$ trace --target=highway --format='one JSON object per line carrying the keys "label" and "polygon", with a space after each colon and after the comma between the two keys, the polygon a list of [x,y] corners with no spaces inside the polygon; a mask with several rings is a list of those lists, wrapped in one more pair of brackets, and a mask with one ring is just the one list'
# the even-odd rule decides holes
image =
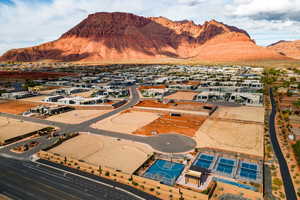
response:
{"label": "highway", "polygon": [[270,98],[272,106],[272,109],[269,120],[269,128],[270,136],[273,148],[276,156],[278,160],[280,166],[280,170],[284,186],[286,196],[287,200],[295,200],[297,199],[291,176],[289,172],[288,166],[277,139],[275,125],[276,107],[276,103],[273,96],[272,88],[270,88]]}
{"label": "highway", "polygon": [[16,115],[4,113],[0,113],[0,116],[38,123],[56,127],[60,129],[59,133],[85,132],[89,132],[95,134],[134,141],[144,143],[151,146],[154,149],[161,152],[170,153],[177,153],[186,152],[191,150],[196,147],[196,142],[191,138],[183,135],[175,134],[170,133],[170,134],[157,135],[148,137],[121,133],[91,128],[90,125],[104,119],[112,116],[129,108],[133,106],[139,102],[140,98],[135,85],[130,88],[131,99],[127,103],[120,107],[112,111],[105,114],[79,124],[69,124],[54,122],[47,120],[21,116],[22,115]]}
{"label": "highway", "polygon": [[[28,161],[23,161],[0,157],[0,172],[1,170],[0,179],[0,194],[4,194],[12,199],[19,200],[39,200],[43,199],[56,200],[78,200],[76,199],[97,200],[118,200],[141,200],[145,199],[156,200],[157,198],[128,186],[124,185],[92,175],[86,175],[90,178],[86,178],[68,171],[63,171],[52,167],[44,166],[43,164],[35,163]],[[79,172],[85,176],[84,172]]]}

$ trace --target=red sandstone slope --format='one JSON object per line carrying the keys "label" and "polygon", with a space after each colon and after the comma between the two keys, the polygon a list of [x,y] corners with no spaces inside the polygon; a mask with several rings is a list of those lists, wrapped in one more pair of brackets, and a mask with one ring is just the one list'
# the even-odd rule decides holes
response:
{"label": "red sandstone slope", "polygon": [[[202,25],[197,25],[190,21],[174,21],[161,17],[156,17],[146,18],[127,13],[96,13],[91,15],[76,26],[61,36],[58,40],[33,47],[18,49],[14,49],[7,52],[0,58],[3,61],[35,61],[49,59],[60,61],[99,61],[129,59],[145,59],[170,58],[199,58],[207,60],[215,60],[217,55],[217,60],[233,60],[262,59],[280,59],[285,58],[271,50],[256,46],[247,33],[243,30],[214,21],[206,22]],[[259,54],[255,51],[260,50]]]}
{"label": "red sandstone slope", "polygon": [[276,43],[269,45],[268,48],[274,50],[279,53],[287,56],[292,58],[299,59],[300,59],[300,40],[295,40],[297,41],[280,41]]}

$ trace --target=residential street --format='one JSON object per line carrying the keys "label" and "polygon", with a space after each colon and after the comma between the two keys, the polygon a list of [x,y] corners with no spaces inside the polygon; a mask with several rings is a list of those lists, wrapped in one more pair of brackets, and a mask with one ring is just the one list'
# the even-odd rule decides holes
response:
{"label": "residential street", "polygon": [[275,126],[276,106],[275,99],[274,99],[272,90],[270,87],[270,98],[272,106],[272,111],[270,115],[269,122],[269,128],[270,136],[273,148],[277,158],[280,166],[280,170],[285,190],[286,198],[289,200],[295,200],[297,199],[293,184],[286,161],[283,154],[282,153],[280,146],[277,139]]}
{"label": "residential street", "polygon": [[0,113],[0,116],[22,120],[27,121],[44,124],[60,128],[59,133],[64,134],[62,133],[83,132],[88,132],[101,135],[134,141],[144,143],[149,145],[156,150],[161,152],[172,153],[178,153],[185,152],[191,150],[196,146],[196,142],[192,139],[186,136],[182,135],[174,134],[170,133],[170,134],[159,135],[147,137],[127,134],[97,129],[91,128],[90,125],[104,119],[123,111],[133,106],[139,102],[140,98],[135,85],[130,88],[131,99],[127,103],[120,107],[110,112],[92,119],[79,124],[75,124],[75,125],[56,122],[52,122],[52,121],[34,118],[21,116],[22,115],[16,115],[4,113]]}

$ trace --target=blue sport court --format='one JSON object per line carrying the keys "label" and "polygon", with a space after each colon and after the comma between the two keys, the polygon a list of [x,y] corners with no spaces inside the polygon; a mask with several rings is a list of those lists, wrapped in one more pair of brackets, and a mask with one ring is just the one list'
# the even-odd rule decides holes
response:
{"label": "blue sport court", "polygon": [[236,161],[234,160],[228,159],[221,157],[219,160],[218,164],[217,165],[217,169],[215,169],[219,172],[230,175],[232,173],[235,166]]}
{"label": "blue sport court", "polygon": [[179,176],[183,170],[185,166],[182,164],[168,161],[164,160],[156,160],[154,164],[145,172],[144,177],[159,181],[164,184],[170,185],[174,185],[174,184]]}
{"label": "blue sport court", "polygon": [[198,158],[194,163],[193,165],[197,166],[201,168],[209,169],[213,161],[214,157],[215,156],[204,154],[200,154],[198,157]]}
{"label": "blue sport court", "polygon": [[258,166],[256,164],[252,163],[250,163],[242,162],[240,166],[241,166],[240,170],[240,174],[239,175],[244,178],[255,180],[257,179],[258,170]]}

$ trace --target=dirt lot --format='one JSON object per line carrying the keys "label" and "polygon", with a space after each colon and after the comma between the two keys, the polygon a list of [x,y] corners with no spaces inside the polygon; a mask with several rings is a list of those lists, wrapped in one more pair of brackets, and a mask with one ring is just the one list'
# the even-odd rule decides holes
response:
{"label": "dirt lot", "polygon": [[147,89],[163,89],[167,87],[164,85],[155,85],[153,86],[140,86],[139,88],[140,90]]}
{"label": "dirt lot", "polygon": [[194,136],[196,131],[197,131],[204,121],[205,121],[206,117],[201,116],[189,115],[175,116],[171,116],[168,114],[164,114],[159,118],[155,120],[149,124],[133,132],[133,134],[146,135],[161,134],[173,133],[182,134],[188,136]]}
{"label": "dirt lot", "polygon": [[204,111],[203,106],[207,105],[209,104],[206,104],[198,102],[183,102],[169,103],[165,104],[154,100],[142,100],[144,101],[140,101],[136,106],[145,107],[162,108],[176,109],[180,110],[197,111]]}
{"label": "dirt lot", "polygon": [[83,92],[70,95],[71,96],[78,96],[86,98],[90,98],[94,91],[92,89],[91,91]]}
{"label": "dirt lot", "polygon": [[177,92],[175,93],[170,95],[164,98],[167,99],[183,100],[193,100],[194,96],[198,94],[197,92]]}
{"label": "dirt lot", "polygon": [[42,104],[38,103],[30,102],[19,100],[9,100],[7,101],[0,102],[0,112],[8,113],[13,114],[20,114],[30,109],[31,108],[35,107]]}
{"label": "dirt lot", "polygon": [[212,114],[212,118],[221,118],[225,119],[238,120],[255,122],[259,122],[264,123],[264,108],[262,107],[253,107],[241,106],[239,107],[220,107]]}
{"label": "dirt lot", "polygon": [[104,114],[111,111],[112,110],[75,110],[67,112],[57,115],[50,116],[47,120],[58,122],[66,123],[71,124],[78,124],[86,121],[96,117]]}
{"label": "dirt lot", "polygon": [[126,111],[116,115],[98,122],[92,125],[93,128],[95,128],[112,131],[124,133],[128,133],[129,134],[142,127],[146,125],[159,118],[159,114],[157,113],[146,112],[136,111]]}
{"label": "dirt lot", "polygon": [[263,157],[264,150],[263,145],[264,130],[264,126],[259,124],[252,124],[232,122],[228,121],[217,120],[207,119],[203,124],[197,132],[195,138],[197,142],[197,147],[208,147],[213,148],[242,153],[254,155]]}
{"label": "dirt lot", "polygon": [[88,134],[81,134],[73,138],[54,148],[49,151],[55,153],[69,157],[79,160],[83,160],[86,162],[96,166],[104,166],[120,170],[123,172],[131,174],[144,163],[153,152],[149,146],[131,141],[125,140],[119,140],[115,138],[107,137],[98,135]]}
{"label": "dirt lot", "polygon": [[19,120],[2,117],[0,117],[0,141],[3,141],[8,139],[11,138],[26,134],[31,132],[39,130],[48,126],[39,124],[36,123],[26,122]]}
{"label": "dirt lot", "polygon": [[24,98],[23,101],[37,102],[41,102],[48,96],[36,96],[34,97]]}

